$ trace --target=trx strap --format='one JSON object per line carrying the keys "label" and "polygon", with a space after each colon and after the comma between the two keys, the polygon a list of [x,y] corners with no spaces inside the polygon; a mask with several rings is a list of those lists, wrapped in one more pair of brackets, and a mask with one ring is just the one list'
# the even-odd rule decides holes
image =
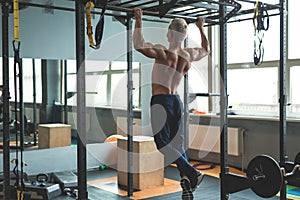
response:
{"label": "trx strap", "polygon": [[[14,173],[16,177],[15,187],[17,191],[17,196],[18,200],[23,200],[24,196],[23,195],[23,191],[25,186],[24,182],[23,165],[23,157],[24,137],[24,133],[23,124],[24,120],[22,120],[22,113],[21,109],[23,109],[24,108],[20,106],[20,139],[20,151],[21,165],[20,176],[19,173],[18,148],[19,143],[18,136],[18,129],[17,118],[18,120],[17,105],[18,96],[17,87],[17,78],[19,78],[19,81],[20,91],[22,90],[22,68],[20,56],[20,47],[19,26],[19,4],[18,0],[14,0],[13,2],[14,20],[14,39],[12,43],[13,43],[14,56],[14,79],[15,101],[15,120],[16,142],[16,158],[11,162],[15,162],[15,166],[13,170]],[[20,92],[20,97],[22,95]],[[21,178],[21,182],[20,184],[20,180]]]}
{"label": "trx strap", "polygon": [[265,3],[262,3],[257,0],[255,5],[254,12],[253,25],[254,23],[255,29],[256,29],[260,31],[261,30],[267,31],[269,27],[269,17],[267,9],[264,4]]}
{"label": "trx strap", "polygon": [[91,18],[91,8],[94,8],[95,6],[94,2],[91,0],[86,3],[86,17],[87,29],[87,33],[89,41],[90,47],[96,49],[100,48],[101,41],[102,41],[104,25],[104,16],[106,9],[106,5],[107,7],[108,0],[105,0],[99,20],[96,26],[95,33],[95,42],[94,42]]}
{"label": "trx strap", "polygon": [[257,0],[255,5],[254,12],[253,22],[254,30],[254,63],[255,65],[259,65],[263,62],[264,50],[263,43],[264,31],[267,31],[269,27],[269,17],[267,9],[264,5],[264,4],[260,2]]}
{"label": "trx strap", "polygon": [[13,4],[14,18],[14,41],[16,42],[20,42],[19,31],[19,4],[18,0],[14,0]]}

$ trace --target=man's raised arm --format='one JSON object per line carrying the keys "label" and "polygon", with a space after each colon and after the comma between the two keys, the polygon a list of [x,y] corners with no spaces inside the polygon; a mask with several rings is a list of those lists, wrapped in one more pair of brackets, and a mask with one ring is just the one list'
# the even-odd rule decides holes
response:
{"label": "man's raised arm", "polygon": [[141,49],[143,46],[145,42],[142,33],[142,10],[138,8],[133,8],[135,20],[135,25],[134,29],[133,38],[134,48],[137,50]]}
{"label": "man's raised arm", "polygon": [[196,61],[201,59],[206,56],[210,54],[210,51],[209,42],[204,32],[204,28],[203,26],[205,22],[205,21],[202,17],[198,17],[196,24],[196,25],[199,29],[201,37],[201,48],[187,48],[186,50],[190,53],[191,57],[191,61]]}
{"label": "man's raised arm", "polygon": [[158,58],[159,54],[160,54],[159,49],[158,49],[152,44],[148,42],[145,42],[144,38],[142,34],[142,10],[139,8],[135,8],[134,7],[133,12],[134,10],[135,24],[133,36],[133,40],[134,48],[141,53],[146,56],[150,58]]}

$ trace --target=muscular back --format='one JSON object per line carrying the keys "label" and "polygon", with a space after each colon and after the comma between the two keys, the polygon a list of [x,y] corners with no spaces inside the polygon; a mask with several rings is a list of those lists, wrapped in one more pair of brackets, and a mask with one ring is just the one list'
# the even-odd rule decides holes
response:
{"label": "muscular back", "polygon": [[178,86],[182,78],[189,69],[191,65],[190,59],[189,57],[189,53],[183,49],[168,50],[164,48],[160,55],[160,57],[155,59],[155,62],[153,67],[152,76],[152,95],[161,94],[176,94]]}
{"label": "muscular back", "polygon": [[152,75],[152,94],[177,94],[177,88],[181,80],[185,73],[189,70],[192,61],[196,61],[201,59],[210,53],[209,43],[205,34],[204,31],[203,25],[205,21],[202,17],[198,17],[197,20],[196,25],[199,29],[201,37],[201,47],[195,48],[190,48],[182,49],[181,46],[183,41],[186,36],[187,32],[187,24],[181,19],[176,19],[172,20],[169,26],[167,37],[169,44],[169,49],[167,50],[164,46],[160,45],[154,45],[151,43],[145,41],[142,32],[142,10],[137,8],[134,9],[135,25],[133,36],[133,40],[134,48],[141,53],[147,57],[155,59]]}

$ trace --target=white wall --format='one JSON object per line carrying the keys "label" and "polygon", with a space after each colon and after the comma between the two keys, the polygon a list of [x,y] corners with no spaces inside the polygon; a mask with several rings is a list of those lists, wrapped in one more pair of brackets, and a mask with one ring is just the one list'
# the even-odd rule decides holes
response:
{"label": "white wall", "polygon": [[[19,17],[21,46],[20,53],[20,57],[51,59],[75,59],[75,36],[75,12],[55,10],[53,14],[46,13],[44,8],[30,7],[20,10]],[[87,35],[86,38],[86,54],[87,58],[102,60],[126,60],[127,44],[126,26],[108,16],[105,19],[105,26],[101,49],[96,51],[89,47]],[[11,43],[13,39],[13,14],[10,14],[9,21],[9,40],[10,56],[13,56],[12,46]],[[59,0],[61,1],[55,1],[54,5],[64,7],[75,8],[74,2]],[[160,42],[162,30],[153,30],[148,35],[150,39],[156,38]],[[144,22],[145,27],[163,27],[166,25],[155,22]],[[92,19],[94,30],[99,19],[99,15],[95,15],[95,19]],[[139,61],[144,59],[142,56],[133,56]],[[31,1],[41,4],[44,2],[36,0],[37,1]],[[1,30],[2,28],[2,14],[0,19]],[[2,37],[0,37],[0,41],[2,45]],[[0,50],[2,56],[2,47]]]}

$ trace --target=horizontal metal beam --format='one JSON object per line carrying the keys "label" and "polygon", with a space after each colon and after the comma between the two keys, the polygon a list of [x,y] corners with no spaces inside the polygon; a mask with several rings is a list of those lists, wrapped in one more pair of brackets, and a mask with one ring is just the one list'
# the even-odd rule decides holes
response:
{"label": "horizontal metal beam", "polygon": [[[275,4],[263,3],[265,5],[269,7],[273,7],[280,8],[280,5],[279,4]],[[249,3],[256,4],[256,1],[250,0],[235,0],[238,2],[244,2]]]}
{"label": "horizontal metal beam", "polygon": [[[200,3],[196,0],[188,0],[186,1],[180,1],[163,17],[171,19],[176,18],[184,18],[188,23],[192,23],[197,20],[197,16],[201,16],[205,18],[206,22],[206,26],[211,26],[220,24],[219,19],[220,18],[218,14],[219,5],[227,6],[229,11],[235,6],[226,2],[222,2],[210,0],[204,0]],[[153,4],[157,1],[157,5],[143,8],[143,20],[146,21],[165,23],[170,23],[164,19],[159,17],[159,8],[158,1],[151,0],[147,1],[136,1],[129,0],[131,1],[122,2],[123,6],[119,4],[112,5],[113,3],[111,0],[107,6],[107,11],[105,14],[106,16],[121,17],[127,17],[127,13],[133,13],[132,8],[138,6],[149,5]],[[51,5],[46,5],[41,3],[21,2],[20,1],[20,5],[27,6],[43,8],[66,11],[75,12],[75,8]],[[253,13],[253,9],[246,10],[241,10],[233,16],[241,17],[236,19],[228,21],[230,23],[243,21],[252,19],[251,17],[241,18],[244,14],[245,15]],[[269,4],[265,4],[268,10],[273,10],[278,9],[278,4],[273,5]],[[174,11],[174,8],[183,7],[186,6],[192,6],[196,8],[188,8],[186,10]],[[255,1],[247,0],[236,0],[236,2],[242,2],[255,3]],[[94,14],[101,14],[101,12],[95,10],[91,12]],[[103,5],[96,5],[96,8],[102,9]],[[268,16],[274,16],[279,14],[272,14]],[[73,0],[66,0],[72,2],[76,2]],[[191,11],[194,9],[195,12],[186,12]],[[197,10],[203,8],[203,10],[195,11]],[[0,0],[5,2],[8,0]],[[126,7],[125,5],[130,6]]]}
{"label": "horizontal metal beam", "polygon": [[152,0],[154,1],[145,2],[133,5],[134,6],[130,6],[130,8],[138,7],[142,7],[146,5],[157,3],[157,1],[156,0]]}

